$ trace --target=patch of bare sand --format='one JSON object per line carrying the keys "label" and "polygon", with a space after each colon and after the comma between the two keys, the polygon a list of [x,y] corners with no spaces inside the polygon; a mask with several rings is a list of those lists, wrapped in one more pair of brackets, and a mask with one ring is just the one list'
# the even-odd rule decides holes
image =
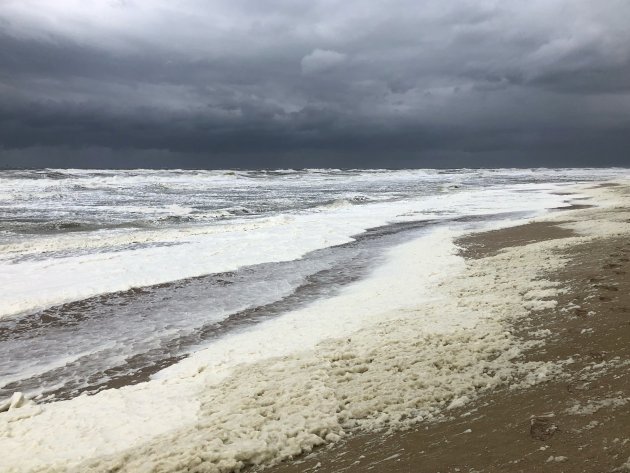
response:
{"label": "patch of bare sand", "polygon": [[[305,458],[264,470],[276,473],[313,472],[511,472],[600,472],[630,471],[630,398],[630,239],[626,237],[594,239],[563,250],[570,262],[549,278],[561,283],[567,291],[557,297],[557,308],[534,314],[515,328],[522,339],[546,338],[545,344],[528,352],[525,358],[532,361],[574,361],[566,366],[562,375],[524,390],[502,388],[484,396],[460,409],[454,409],[446,422],[422,424],[403,432],[361,434],[317,451]],[[469,236],[459,241],[467,258],[482,258],[496,254],[504,248],[573,236],[572,230],[547,222],[537,223]]]}

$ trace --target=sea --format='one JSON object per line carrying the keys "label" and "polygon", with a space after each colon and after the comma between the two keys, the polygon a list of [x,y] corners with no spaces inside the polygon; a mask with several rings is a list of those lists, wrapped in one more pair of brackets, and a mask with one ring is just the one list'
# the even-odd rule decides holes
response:
{"label": "sea", "polygon": [[[337,169],[271,170],[104,170],[58,169],[0,170],[0,401],[18,390],[42,404],[147,381],[194,354],[239,333],[255,333],[260,325],[328,298],[369,276],[386,261],[390,249],[443,228],[480,229],[522,221],[572,204],[566,186],[615,178],[628,170],[609,169],[479,169],[341,170]],[[309,331],[308,320],[294,330]]]}

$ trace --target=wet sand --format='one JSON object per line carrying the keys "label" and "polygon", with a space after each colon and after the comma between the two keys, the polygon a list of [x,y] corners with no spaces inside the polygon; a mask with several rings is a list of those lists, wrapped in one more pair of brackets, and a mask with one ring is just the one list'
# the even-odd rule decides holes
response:
{"label": "wet sand", "polygon": [[[449,412],[448,418],[439,423],[422,424],[403,432],[358,434],[334,445],[317,450],[306,457],[265,470],[276,473],[313,472],[431,472],[600,472],[630,471],[630,239],[626,235],[595,239],[562,250],[569,263],[548,278],[560,283],[566,292],[558,297],[556,309],[539,312],[517,322],[513,329],[523,340],[530,340],[534,333],[550,333],[544,344],[526,353],[525,360],[565,362],[563,372],[547,381],[523,390],[512,389],[508,386],[480,396],[476,401]],[[466,258],[479,259],[493,255],[505,248],[547,240],[572,237],[575,233],[556,222],[537,222],[526,225],[468,236],[458,241]],[[616,218],[630,219],[628,208],[615,208]],[[571,221],[572,212],[566,212],[566,221]]]}

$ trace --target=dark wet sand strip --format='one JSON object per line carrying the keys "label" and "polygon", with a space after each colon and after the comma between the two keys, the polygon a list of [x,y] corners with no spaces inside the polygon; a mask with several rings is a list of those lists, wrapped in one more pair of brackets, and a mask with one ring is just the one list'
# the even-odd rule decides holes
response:
{"label": "dark wet sand strip", "polygon": [[[558,297],[558,308],[535,315],[514,330],[526,340],[530,331],[545,329],[552,333],[544,347],[529,351],[526,358],[533,361],[575,360],[565,368],[565,376],[524,390],[512,391],[506,388],[487,394],[451,415],[446,421],[434,424],[421,424],[407,432],[362,434],[321,450],[295,462],[282,464],[264,471],[276,473],[316,472],[323,473],[376,473],[535,472],[599,473],[625,470],[623,466],[630,456],[630,364],[630,336],[630,238],[598,239],[568,250],[569,264],[550,278],[560,282],[569,292]],[[550,223],[534,223],[527,225],[475,235],[460,240],[467,258],[483,258],[511,246],[571,236],[572,232]],[[575,406],[587,407],[583,413],[566,411]],[[627,403],[611,404],[611,398],[628,399]]]}
{"label": "dark wet sand strip", "polygon": [[578,210],[596,207],[592,205],[582,204],[571,204],[571,205],[563,207],[559,207],[550,209],[550,211],[554,212],[570,210]]}
{"label": "dark wet sand strip", "polygon": [[548,222],[535,222],[522,225],[516,226],[505,229],[473,234],[461,239],[456,242],[461,248],[460,254],[466,258],[478,259],[494,255],[506,248],[524,245],[549,240],[570,237],[575,234],[572,230],[563,228],[557,224]]}

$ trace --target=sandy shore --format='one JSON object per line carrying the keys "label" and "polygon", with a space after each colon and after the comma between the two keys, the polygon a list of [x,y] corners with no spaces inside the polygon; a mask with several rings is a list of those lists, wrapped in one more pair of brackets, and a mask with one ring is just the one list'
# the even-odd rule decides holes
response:
{"label": "sandy shore", "polygon": [[[552,363],[563,367],[543,382],[521,389],[508,384],[482,395],[475,401],[453,410],[441,422],[421,423],[404,431],[361,434],[320,450],[297,462],[282,464],[266,471],[277,473],[310,472],[539,472],[603,472],[630,471],[630,234],[623,230],[623,223],[630,223],[630,209],[624,204],[603,209],[580,207],[555,215],[552,219],[496,231],[474,234],[458,241],[467,260],[479,262],[518,247],[559,255],[565,260],[561,266],[546,275],[563,289],[553,297],[557,302],[553,308],[530,312],[529,316],[512,321],[512,329],[524,345],[534,345],[523,352],[524,361]],[[625,186],[606,186],[611,198],[627,199],[630,189]],[[616,230],[607,227],[611,221],[621,224]],[[496,278],[509,279],[511,274],[497,274]]]}

